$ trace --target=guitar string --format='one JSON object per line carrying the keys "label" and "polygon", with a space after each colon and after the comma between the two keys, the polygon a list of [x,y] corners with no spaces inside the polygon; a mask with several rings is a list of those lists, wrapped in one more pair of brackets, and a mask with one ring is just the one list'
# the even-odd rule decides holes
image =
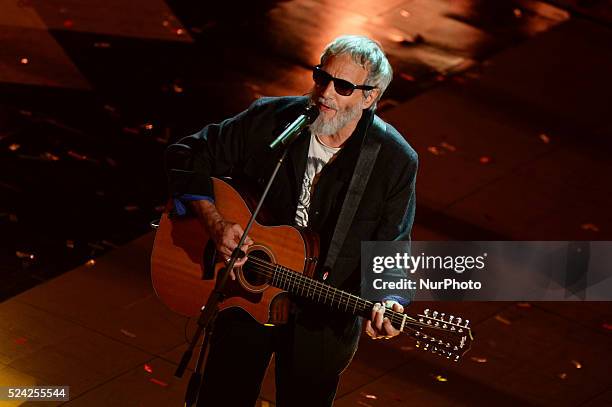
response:
{"label": "guitar string", "polygon": [[[292,270],[276,264],[270,263],[262,259],[253,256],[248,258],[255,263],[259,261],[259,265],[264,265],[265,269],[274,273],[278,273],[295,281],[285,281],[289,284],[297,285],[296,294],[299,289],[302,289],[302,294],[305,287],[309,284],[314,284],[318,286],[313,289],[313,300],[315,292],[323,293],[323,290],[328,290],[322,303],[325,303],[330,291],[334,291],[340,293],[339,301],[339,310],[341,304],[342,298],[345,294],[349,303],[356,308],[356,304],[364,303],[363,306],[368,307],[372,307],[372,302],[360,298],[354,295],[324,284],[303,275]],[[449,331],[441,327],[437,327],[407,318],[405,325],[410,325],[421,326],[430,329],[444,331]],[[401,325],[405,314],[391,310],[387,310],[391,315],[390,322]],[[331,303],[332,305],[336,293],[332,297]],[[271,281],[274,285],[274,274]],[[301,280],[302,286],[298,280]],[[269,273],[265,274],[270,277]],[[348,310],[348,306],[344,309]]]}
{"label": "guitar string", "polygon": [[[354,298],[356,303],[363,302],[365,306],[369,306],[373,303],[371,302],[360,298],[352,294],[344,292],[333,287],[325,285],[317,281],[302,275],[292,270],[276,264],[270,263],[262,259],[252,256],[248,260],[262,268],[254,267],[253,270],[267,277],[271,277],[273,281],[277,273],[295,280],[294,282],[288,281],[289,285],[299,281],[300,280],[305,284],[317,284],[326,288],[334,290]],[[441,328],[421,323],[417,321],[411,321],[407,320],[404,327],[410,330],[412,332],[404,332],[419,340],[440,345],[436,340],[432,342],[424,338],[416,335],[423,333],[412,327],[410,325],[422,326],[431,329],[436,329],[448,332],[448,330]],[[401,325],[405,314],[390,310],[385,311],[392,313],[391,321]],[[452,352],[443,348],[439,350],[452,354]],[[296,291],[302,288],[302,294],[304,286],[298,286]],[[430,335],[429,338],[435,339]],[[295,283],[292,287],[296,287]],[[326,299],[322,302],[325,303]],[[313,293],[315,292],[313,288]]]}
{"label": "guitar string", "polygon": [[[329,305],[333,304],[336,294],[339,293],[338,306],[339,310],[343,296],[347,296],[346,302],[347,304],[346,311],[350,305],[355,311],[358,305],[367,308],[372,306],[372,302],[330,286],[304,276],[301,274],[277,264],[270,263],[255,256],[250,256],[248,260],[264,268],[256,270],[267,277],[271,277],[273,286],[276,275],[279,274],[290,279],[279,283],[286,283],[296,288],[296,294],[300,295],[297,291],[301,289],[301,295],[304,295],[304,289],[307,289],[306,297],[308,298],[310,292],[309,285],[312,286],[312,298],[314,299],[316,294],[319,294],[319,301],[321,301],[321,295],[326,289],[324,303],[326,302],[330,292],[334,292]],[[405,326],[410,325],[420,326],[431,329],[438,330],[447,331],[446,329],[430,325],[417,321],[406,318]],[[384,311],[391,314],[390,322],[401,325],[405,314],[390,310]]]}

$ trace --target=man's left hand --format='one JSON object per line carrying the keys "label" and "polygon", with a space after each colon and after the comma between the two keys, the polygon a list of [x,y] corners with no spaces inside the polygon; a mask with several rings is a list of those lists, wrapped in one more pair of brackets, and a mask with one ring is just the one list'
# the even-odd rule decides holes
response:
{"label": "man's left hand", "polygon": [[376,303],[375,304],[372,310],[372,318],[365,323],[365,333],[373,339],[389,339],[398,335],[401,332],[393,327],[389,318],[385,317],[384,314],[387,307],[389,307],[394,311],[402,313],[403,311],[403,306],[395,301],[385,301],[384,304]]}

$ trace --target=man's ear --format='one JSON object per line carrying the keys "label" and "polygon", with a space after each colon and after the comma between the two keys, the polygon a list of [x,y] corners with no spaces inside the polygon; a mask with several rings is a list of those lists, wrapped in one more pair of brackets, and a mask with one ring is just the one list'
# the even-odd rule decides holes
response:
{"label": "man's ear", "polygon": [[368,96],[365,96],[364,99],[363,109],[365,110],[370,108],[377,99],[379,94],[380,94],[380,90],[379,88],[375,88],[369,92]]}

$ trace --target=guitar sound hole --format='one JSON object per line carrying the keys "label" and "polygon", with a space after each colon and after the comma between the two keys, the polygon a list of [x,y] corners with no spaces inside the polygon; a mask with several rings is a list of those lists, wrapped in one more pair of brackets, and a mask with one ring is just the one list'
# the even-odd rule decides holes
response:
{"label": "guitar sound hole", "polygon": [[268,279],[267,275],[269,275],[271,271],[271,266],[267,266],[261,261],[271,262],[270,256],[265,252],[261,250],[254,250],[248,253],[249,260],[242,268],[242,272],[247,282],[253,286],[259,286],[268,283]]}

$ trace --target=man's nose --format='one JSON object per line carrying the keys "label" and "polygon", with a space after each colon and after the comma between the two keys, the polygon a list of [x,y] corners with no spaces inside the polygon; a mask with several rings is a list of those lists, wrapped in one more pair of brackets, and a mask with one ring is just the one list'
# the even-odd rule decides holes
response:
{"label": "man's nose", "polygon": [[335,91],[333,81],[330,81],[325,88],[322,93],[322,96],[327,99],[333,99],[334,96],[335,98]]}

